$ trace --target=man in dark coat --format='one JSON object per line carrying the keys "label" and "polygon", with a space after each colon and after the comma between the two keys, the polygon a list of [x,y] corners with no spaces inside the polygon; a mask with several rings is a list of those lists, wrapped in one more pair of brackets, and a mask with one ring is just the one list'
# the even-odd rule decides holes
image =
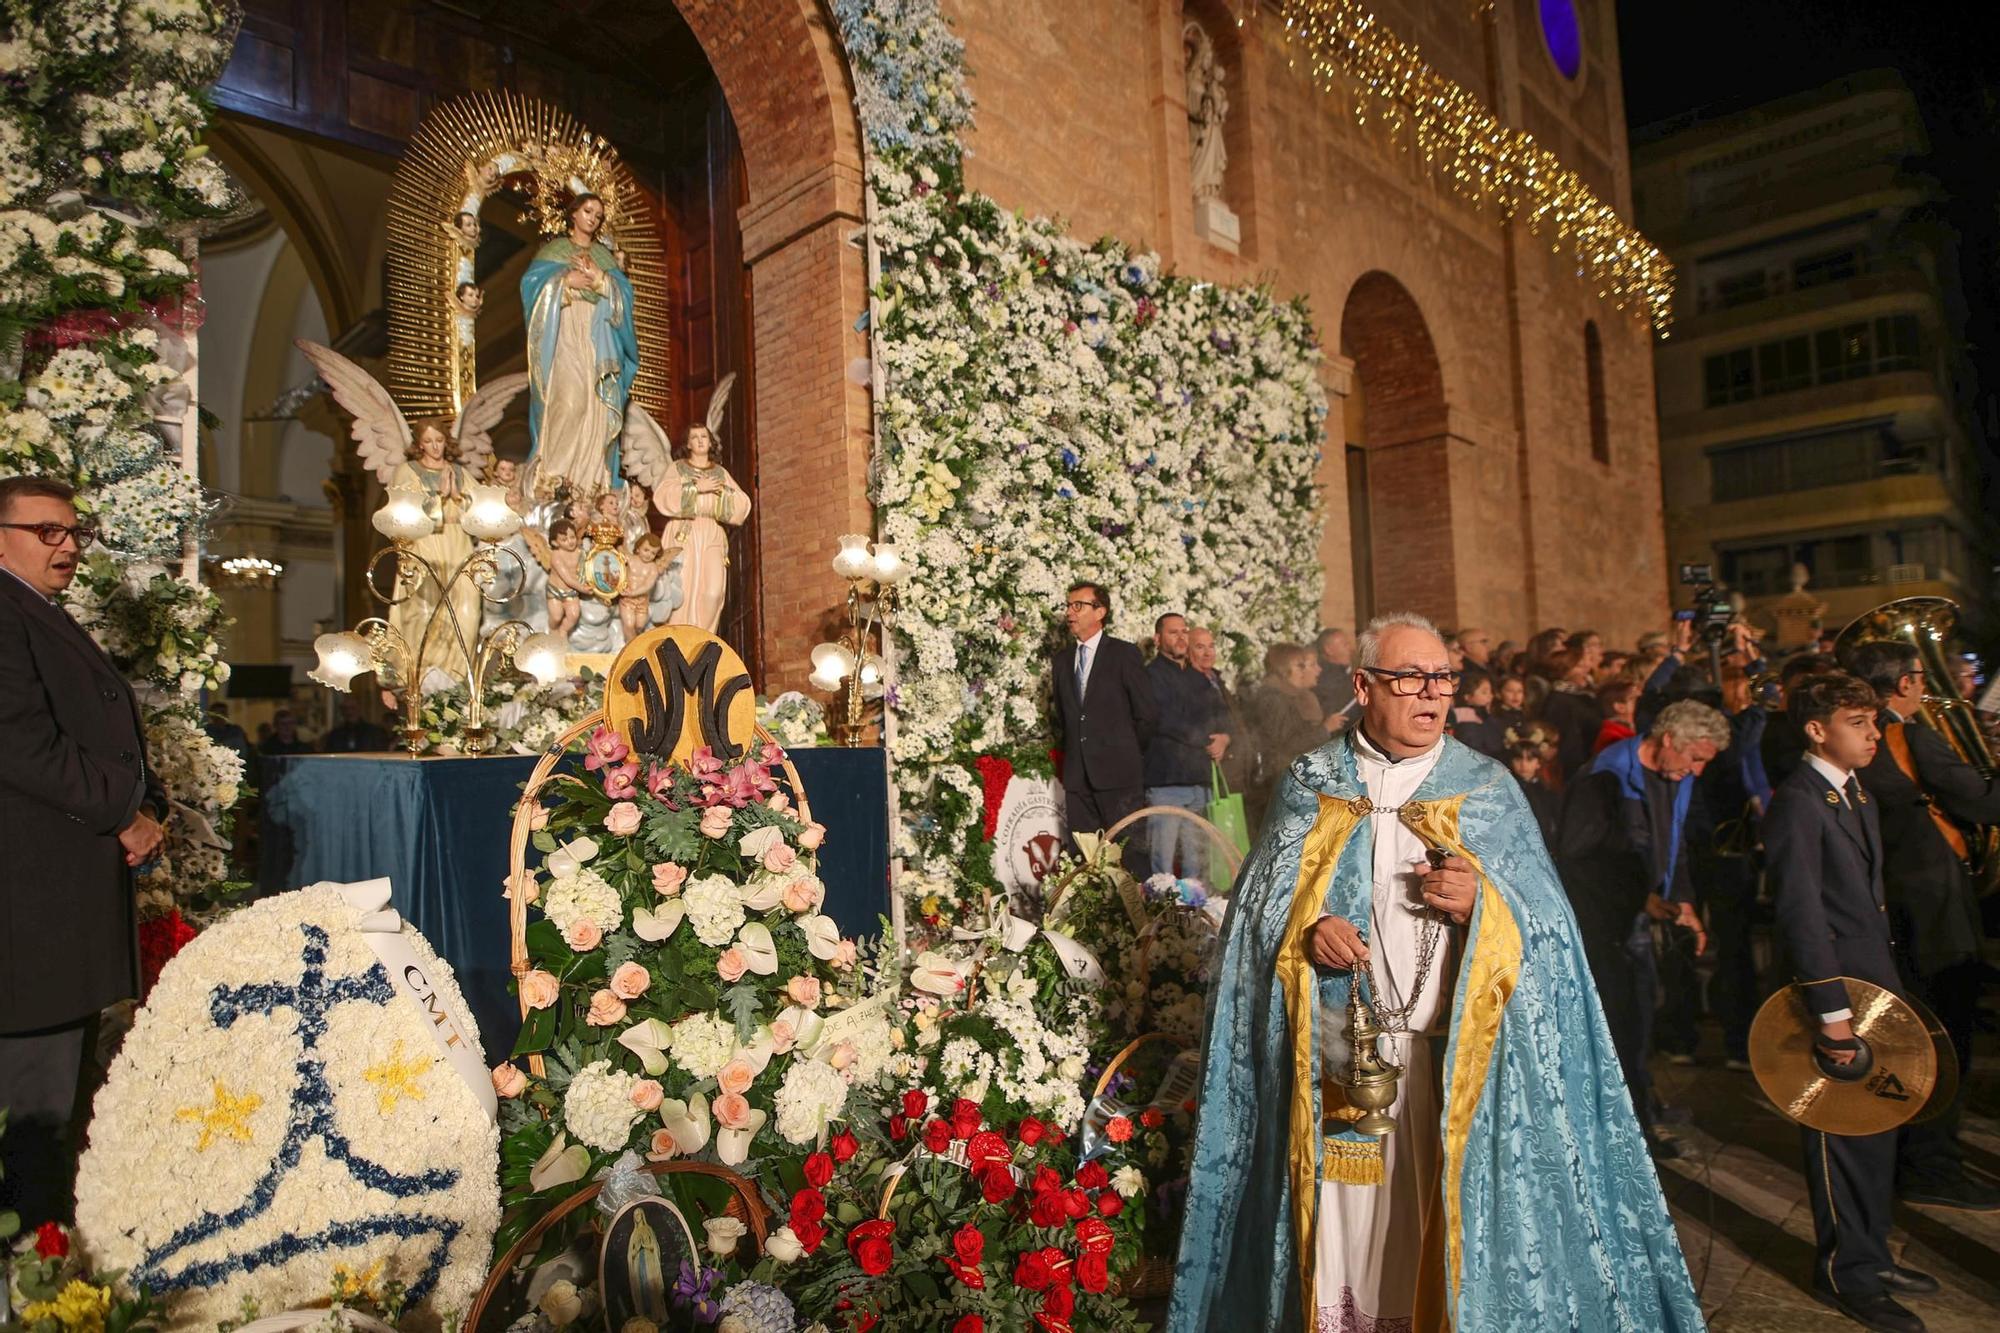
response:
{"label": "man in dark coat", "polygon": [[1578,926],[1642,1127],[1660,1155],[1671,1156],[1678,1150],[1653,1138],[1650,1079],[1647,1060],[1651,1045],[1658,966],[1652,922],[1672,922],[1692,932],[1697,955],[1706,943],[1695,905],[1684,833],[1696,779],[1731,739],[1727,722],[1714,708],[1685,699],[1662,710],[1648,734],[1611,745],[1566,786],[1555,857]]}
{"label": "man in dark coat", "polygon": [[156,853],[167,799],[146,764],[142,723],[134,693],[109,659],[53,599],[73,580],[80,555],[97,533],[77,519],[69,486],[44,478],[0,479],[0,778],[0,1001],[0,1105],[9,1108],[8,1132],[0,1139],[1,1189],[28,1222],[66,1215],[87,1044],[102,1008],[136,993],[138,960],[132,869]]}
{"label": "man in dark coat", "polygon": [[[1155,625],[1156,655],[1146,669],[1153,686],[1157,720],[1144,752],[1145,801],[1148,806],[1173,806],[1203,815],[1210,800],[1212,766],[1220,761],[1231,739],[1217,714],[1215,691],[1189,661],[1190,630],[1183,616],[1171,613],[1160,616]],[[1187,874],[1198,877],[1206,873],[1207,841],[1195,823],[1162,814],[1149,820],[1150,867],[1153,874],[1174,874],[1178,862]]]}
{"label": "man in dark coat", "polygon": [[[1807,1011],[1821,1026],[1815,1042],[1825,1061],[1845,1066],[1860,1053],[1852,1024],[1854,999],[1842,979],[1851,977],[1902,994],[1884,888],[1884,840],[1877,807],[1857,777],[1877,751],[1873,691],[1844,672],[1802,678],[1788,696],[1788,711],[1809,743],[1805,758],[1775,792],[1763,825],[1777,933]],[[1896,1333],[1922,1333],[1924,1321],[1896,1301],[1895,1295],[1937,1292],[1937,1279],[1893,1264],[1887,1245],[1893,1207],[1896,1136],[1892,1130],[1870,1135],[1837,1135],[1802,1127],[1806,1179],[1818,1244],[1811,1290],[1817,1298],[1868,1328]]]}
{"label": "man in dark coat", "polygon": [[[1144,750],[1155,729],[1157,713],[1153,689],[1137,646],[1104,633],[1111,616],[1111,596],[1101,584],[1081,582],[1069,588],[1064,616],[1075,644],[1053,654],[1051,666],[1058,743],[1063,749],[1062,774],[1070,833],[1103,831],[1143,805]],[[1136,828],[1125,837],[1124,864],[1143,879],[1147,862]]]}
{"label": "man in dark coat", "polygon": [[2000,1191],[1968,1177],[1957,1139],[1978,1018],[1982,921],[1967,863],[1969,829],[1978,824],[2000,823],[2000,785],[1961,759],[1941,735],[1922,721],[1926,678],[1921,659],[1909,644],[1877,641],[1856,647],[1850,665],[1875,691],[1882,708],[1876,720],[1884,739],[1860,778],[1879,811],[1885,854],[1883,872],[1904,981],[1943,1023],[1960,1063],[1959,1093],[1944,1113],[1903,1130],[1898,1155],[1898,1192],[1905,1202],[1981,1211],[2000,1210]]}

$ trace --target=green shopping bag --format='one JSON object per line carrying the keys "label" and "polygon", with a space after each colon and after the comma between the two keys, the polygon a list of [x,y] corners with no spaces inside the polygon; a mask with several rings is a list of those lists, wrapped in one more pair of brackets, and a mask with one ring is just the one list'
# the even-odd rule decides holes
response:
{"label": "green shopping bag", "polygon": [[[1243,796],[1230,790],[1218,764],[1211,762],[1211,798],[1205,815],[1241,857],[1249,852],[1250,844]],[[1212,847],[1210,862],[1210,881],[1216,894],[1228,893],[1235,875],[1220,848]]]}

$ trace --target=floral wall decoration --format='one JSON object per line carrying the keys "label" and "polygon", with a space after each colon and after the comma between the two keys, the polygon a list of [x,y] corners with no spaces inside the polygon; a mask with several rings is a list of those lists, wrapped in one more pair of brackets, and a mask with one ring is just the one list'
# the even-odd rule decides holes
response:
{"label": "floral wall decoration", "polygon": [[43,475],[71,482],[101,537],[65,598],[67,606],[133,681],[146,711],[149,755],[173,802],[163,854],[139,876],[143,941],[152,972],[190,930],[181,913],[202,918],[227,895],[229,815],[244,781],[239,757],[201,731],[200,695],[228,678],[218,642],[225,620],[217,597],[176,573],[208,507],[198,479],[183,468],[174,443],[189,400],[182,373],[201,308],[189,241],[202,222],[226,212],[235,201],[226,175],[200,142],[208,111],[205,90],[229,56],[239,13],[227,0],[7,0],[0,12],[0,475]]}
{"label": "floral wall decoration", "polygon": [[1158,257],[1109,238],[1086,245],[1053,220],[1023,216],[964,187],[959,133],[972,119],[962,49],[932,0],[836,0],[869,156],[871,230],[880,262],[871,317],[874,353],[887,387],[875,403],[879,439],[872,491],[880,527],[912,563],[900,623],[894,764],[906,821],[899,849],[932,897],[942,876],[968,907],[988,881],[979,756],[1004,756],[1022,773],[1048,772],[1047,656],[1061,629],[1055,614],[1072,579],[1103,580],[1114,593],[1113,634],[1142,639],[1156,615],[1175,610],[1215,629],[1223,658],[1248,670],[1271,642],[1310,635],[1321,595],[1316,469],[1328,405],[1317,373],[1322,356],[1308,309],[1260,287],[1228,287],[1163,272]]}

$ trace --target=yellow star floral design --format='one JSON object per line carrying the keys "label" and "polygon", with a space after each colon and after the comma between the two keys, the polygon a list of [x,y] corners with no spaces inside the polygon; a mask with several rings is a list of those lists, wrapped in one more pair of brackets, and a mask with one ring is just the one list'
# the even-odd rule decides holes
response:
{"label": "yellow star floral design", "polygon": [[207,1152],[218,1136],[226,1136],[240,1142],[249,1142],[252,1136],[247,1119],[261,1106],[263,1098],[253,1093],[233,1097],[220,1080],[215,1080],[212,1091],[213,1101],[210,1106],[189,1106],[178,1109],[174,1115],[178,1121],[198,1123],[201,1127],[196,1147],[197,1152]]}
{"label": "yellow star floral design", "polygon": [[424,1094],[418,1080],[432,1065],[430,1056],[403,1059],[404,1044],[398,1039],[388,1058],[364,1070],[364,1079],[377,1087],[378,1110],[387,1115],[401,1099],[421,1100]]}

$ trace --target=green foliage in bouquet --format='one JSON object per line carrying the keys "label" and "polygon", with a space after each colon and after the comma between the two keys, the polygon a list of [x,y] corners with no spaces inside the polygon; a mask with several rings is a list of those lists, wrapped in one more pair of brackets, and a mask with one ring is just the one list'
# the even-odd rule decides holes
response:
{"label": "green foliage in bouquet", "polygon": [[600,727],[585,746],[585,771],[551,783],[545,824],[533,835],[544,864],[512,887],[536,905],[525,936],[531,967],[516,983],[528,1010],[513,1057],[541,1056],[544,1073],[532,1078],[510,1061],[494,1072],[503,1101],[503,1190],[510,1211],[497,1242],[503,1249],[548,1208],[628,1149],[653,1162],[686,1158],[720,1163],[759,1180],[768,1189],[846,1114],[849,1094],[878,1077],[897,1039],[885,996],[868,999],[860,948],[819,911],[825,892],[814,862],[825,829],[803,818],[773,772],[783,753],[769,744],[731,767],[700,749],[686,766],[640,763],[616,734]]}

